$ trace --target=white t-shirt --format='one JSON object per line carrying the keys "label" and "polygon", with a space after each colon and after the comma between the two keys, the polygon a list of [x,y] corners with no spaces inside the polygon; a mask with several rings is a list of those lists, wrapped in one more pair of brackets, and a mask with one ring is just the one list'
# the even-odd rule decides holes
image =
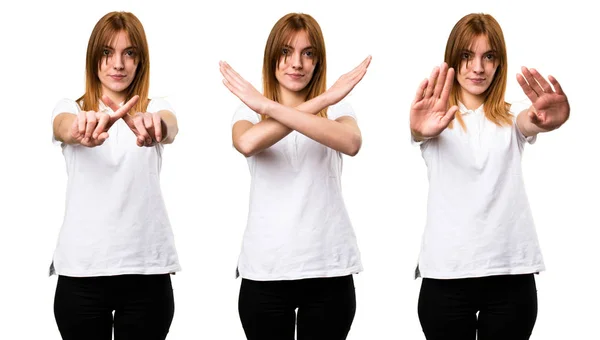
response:
{"label": "white t-shirt", "polygon": [[461,103],[460,108],[467,129],[466,133],[456,121],[452,129],[445,129],[438,137],[421,143],[422,154],[428,169],[429,184],[427,218],[416,275],[427,278],[448,279],[511,274],[522,274],[539,272],[545,269],[523,181],[521,159],[524,143],[534,143],[536,138],[525,138],[517,128],[516,116],[521,110],[513,104],[513,125],[500,127],[485,118],[482,106],[476,110],[467,110]]}
{"label": "white t-shirt", "polygon": [[[238,264],[238,272],[243,278],[264,281],[343,276],[363,271],[355,235],[343,200],[341,187],[342,157],[341,153],[323,145],[297,132],[293,131],[274,145],[253,156],[247,158],[251,179],[249,214]],[[342,103],[328,108],[328,118],[334,120],[342,116],[356,117],[350,105]],[[240,120],[247,120],[254,124],[260,121],[259,115],[243,105],[235,113],[232,124]]]}
{"label": "white t-shirt", "polygon": [[[109,138],[100,146],[92,148],[79,145],[70,145],[58,142],[53,135],[53,142],[61,144],[68,176],[64,219],[49,274],[80,277],[128,274],[161,274],[179,271],[180,267],[171,228],[161,193],[159,175],[161,169],[163,145],[159,144],[153,147],[137,147],[135,135],[121,118],[108,130]],[[59,114],[65,112],[77,114],[81,110],[78,104],[72,100],[62,99],[53,110],[52,121]],[[173,111],[168,102],[162,99],[152,99],[148,105],[147,112],[157,112],[161,110]],[[113,111],[100,102],[100,111],[111,112]]]}

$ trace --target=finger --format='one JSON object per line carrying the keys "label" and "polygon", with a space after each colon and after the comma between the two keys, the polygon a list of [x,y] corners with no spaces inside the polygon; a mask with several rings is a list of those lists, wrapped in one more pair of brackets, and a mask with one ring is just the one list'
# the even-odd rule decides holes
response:
{"label": "finger", "polygon": [[538,96],[532,89],[528,83],[525,79],[521,74],[517,74],[517,81],[523,90],[523,91],[528,98],[529,98],[532,103],[536,103]]}
{"label": "finger", "polygon": [[424,97],[428,98],[432,96],[435,83],[439,73],[439,67],[436,66],[432,71],[426,88],[425,91]]}
{"label": "finger", "polygon": [[538,83],[533,76],[531,72],[528,68],[524,67],[522,67],[522,73],[527,82],[532,90],[538,95],[538,97],[544,93],[544,91],[542,87]]}
{"label": "finger", "polygon": [[79,127],[79,121],[78,116],[76,116],[72,123],[71,128],[71,136],[76,139],[80,138]]}
{"label": "finger", "polygon": [[459,108],[457,107],[459,106],[454,105],[448,110],[442,118],[441,120],[443,124],[447,127],[450,123],[455,117],[455,115]]}
{"label": "finger", "polygon": [[112,120],[114,121],[123,117],[128,114],[135,105],[139,101],[139,97],[140,96],[136,95],[130,99],[122,106],[115,111],[113,109],[114,113],[115,114],[110,117],[114,119]]}
{"label": "finger", "polygon": [[79,136],[83,136],[85,134],[86,122],[87,122],[86,115],[87,113],[84,111],[82,111],[78,113],[78,134]]}
{"label": "finger", "polygon": [[446,75],[444,82],[443,88],[441,92],[441,98],[442,102],[446,103],[448,102],[455,79],[455,72],[453,68],[449,68]]}
{"label": "finger", "polygon": [[349,76],[352,78],[353,78],[360,74],[365,72],[369,65],[371,60],[371,56],[368,56],[367,58],[363,60],[360,64],[347,74]]}
{"label": "finger", "polygon": [[161,117],[159,113],[155,113],[153,114],[152,114],[155,136],[155,140],[160,143],[162,139],[162,121]]}
{"label": "finger", "polygon": [[93,138],[98,138],[98,137],[102,132],[106,131],[108,123],[110,119],[109,115],[105,114],[100,114],[99,117],[98,122],[94,131],[92,135]]}
{"label": "finger", "polygon": [[554,88],[555,92],[560,95],[565,95],[565,94],[559,82],[552,76],[550,74],[548,78]]}
{"label": "finger", "polygon": [[233,85],[241,89],[245,84],[246,83],[245,79],[234,70],[230,65],[225,62],[223,62],[223,71],[222,73],[227,80]]}
{"label": "finger", "polygon": [[223,79],[222,81],[225,86],[227,87],[230,92],[239,97],[238,93],[237,88],[232,85],[227,79]]}
{"label": "finger", "polygon": [[424,97],[424,92],[427,86],[429,81],[428,79],[424,79],[419,85],[414,100],[413,99],[413,104],[418,102],[422,100]]}
{"label": "finger", "polygon": [[[143,117],[136,117],[136,119],[134,119],[135,128],[137,129],[138,134],[138,138],[142,145],[148,144],[151,140],[150,136],[144,125],[143,119],[140,119]],[[137,114],[140,115],[140,113]]]}
{"label": "finger", "polygon": [[440,69],[434,88],[433,94],[434,98],[439,98],[443,88],[445,84],[446,77],[448,70],[448,66],[445,62],[441,65]]}
{"label": "finger", "polygon": [[144,113],[142,117],[143,117],[144,127],[145,125],[146,130],[148,130],[152,128],[153,126],[153,120],[150,114],[146,113]]}
{"label": "finger", "polygon": [[530,71],[533,76],[535,80],[540,86],[544,92],[548,93],[552,93],[553,92],[552,88],[548,82],[537,70],[532,68]]}
{"label": "finger", "polygon": [[106,140],[107,140],[109,136],[108,132],[104,131],[105,132],[101,132],[96,139],[102,142],[102,143]]}
{"label": "finger", "polygon": [[115,112],[119,110],[119,106],[110,99],[107,95],[103,95],[101,99],[104,104],[108,107]]}

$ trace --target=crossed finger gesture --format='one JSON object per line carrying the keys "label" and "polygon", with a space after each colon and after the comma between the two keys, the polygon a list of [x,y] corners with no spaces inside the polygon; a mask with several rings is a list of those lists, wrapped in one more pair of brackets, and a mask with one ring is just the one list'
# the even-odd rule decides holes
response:
{"label": "crossed finger gesture", "polygon": [[135,96],[122,106],[123,107],[118,108],[112,113],[108,113],[92,111],[83,111],[78,113],[71,126],[71,135],[78,143],[87,147],[95,147],[103,144],[109,136],[108,131],[113,124],[119,119],[126,115],[129,110],[136,104],[139,99],[139,96]]}
{"label": "crossed finger gesture", "polygon": [[[162,140],[163,124],[162,119],[158,113],[138,112],[132,116],[128,114],[126,114],[121,117],[132,131],[136,137],[136,144],[140,147],[144,146],[149,147],[154,145]],[[102,99],[104,103],[114,111],[120,109],[109,97],[103,97]]]}

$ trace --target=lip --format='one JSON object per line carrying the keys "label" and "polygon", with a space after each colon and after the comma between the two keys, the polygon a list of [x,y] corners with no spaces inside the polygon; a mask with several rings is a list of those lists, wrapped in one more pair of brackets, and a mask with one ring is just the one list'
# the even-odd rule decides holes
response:
{"label": "lip", "polygon": [[115,80],[121,80],[125,78],[127,76],[125,75],[116,74],[114,75],[110,75],[108,76]]}
{"label": "lip", "polygon": [[293,79],[294,79],[296,80],[301,78],[305,75],[301,74],[294,73],[292,74],[286,74]]}
{"label": "lip", "polygon": [[484,83],[486,79],[484,78],[469,78],[469,82],[470,81],[476,84],[482,84]]}

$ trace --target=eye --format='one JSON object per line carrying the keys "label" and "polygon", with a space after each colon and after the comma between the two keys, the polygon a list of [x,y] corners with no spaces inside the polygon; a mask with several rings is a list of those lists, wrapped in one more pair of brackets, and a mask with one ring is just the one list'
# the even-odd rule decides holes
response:
{"label": "eye", "polygon": [[489,53],[485,55],[485,59],[490,61],[495,60],[495,55],[491,53]]}
{"label": "eye", "polygon": [[127,50],[126,52],[125,50],[125,55],[129,57],[134,57],[135,55],[135,51],[131,50]]}
{"label": "eye", "polygon": [[470,54],[465,52],[461,54],[461,59],[467,60],[470,59]]}
{"label": "eye", "polygon": [[314,52],[310,50],[306,51],[305,50],[303,54],[306,56],[311,58],[314,57]]}
{"label": "eye", "polygon": [[283,48],[282,49],[282,55],[288,55],[290,51],[289,50],[289,49],[285,47]]}
{"label": "eye", "polygon": [[107,56],[111,54],[111,51],[107,49],[103,49],[103,53],[102,51],[103,56]]}

